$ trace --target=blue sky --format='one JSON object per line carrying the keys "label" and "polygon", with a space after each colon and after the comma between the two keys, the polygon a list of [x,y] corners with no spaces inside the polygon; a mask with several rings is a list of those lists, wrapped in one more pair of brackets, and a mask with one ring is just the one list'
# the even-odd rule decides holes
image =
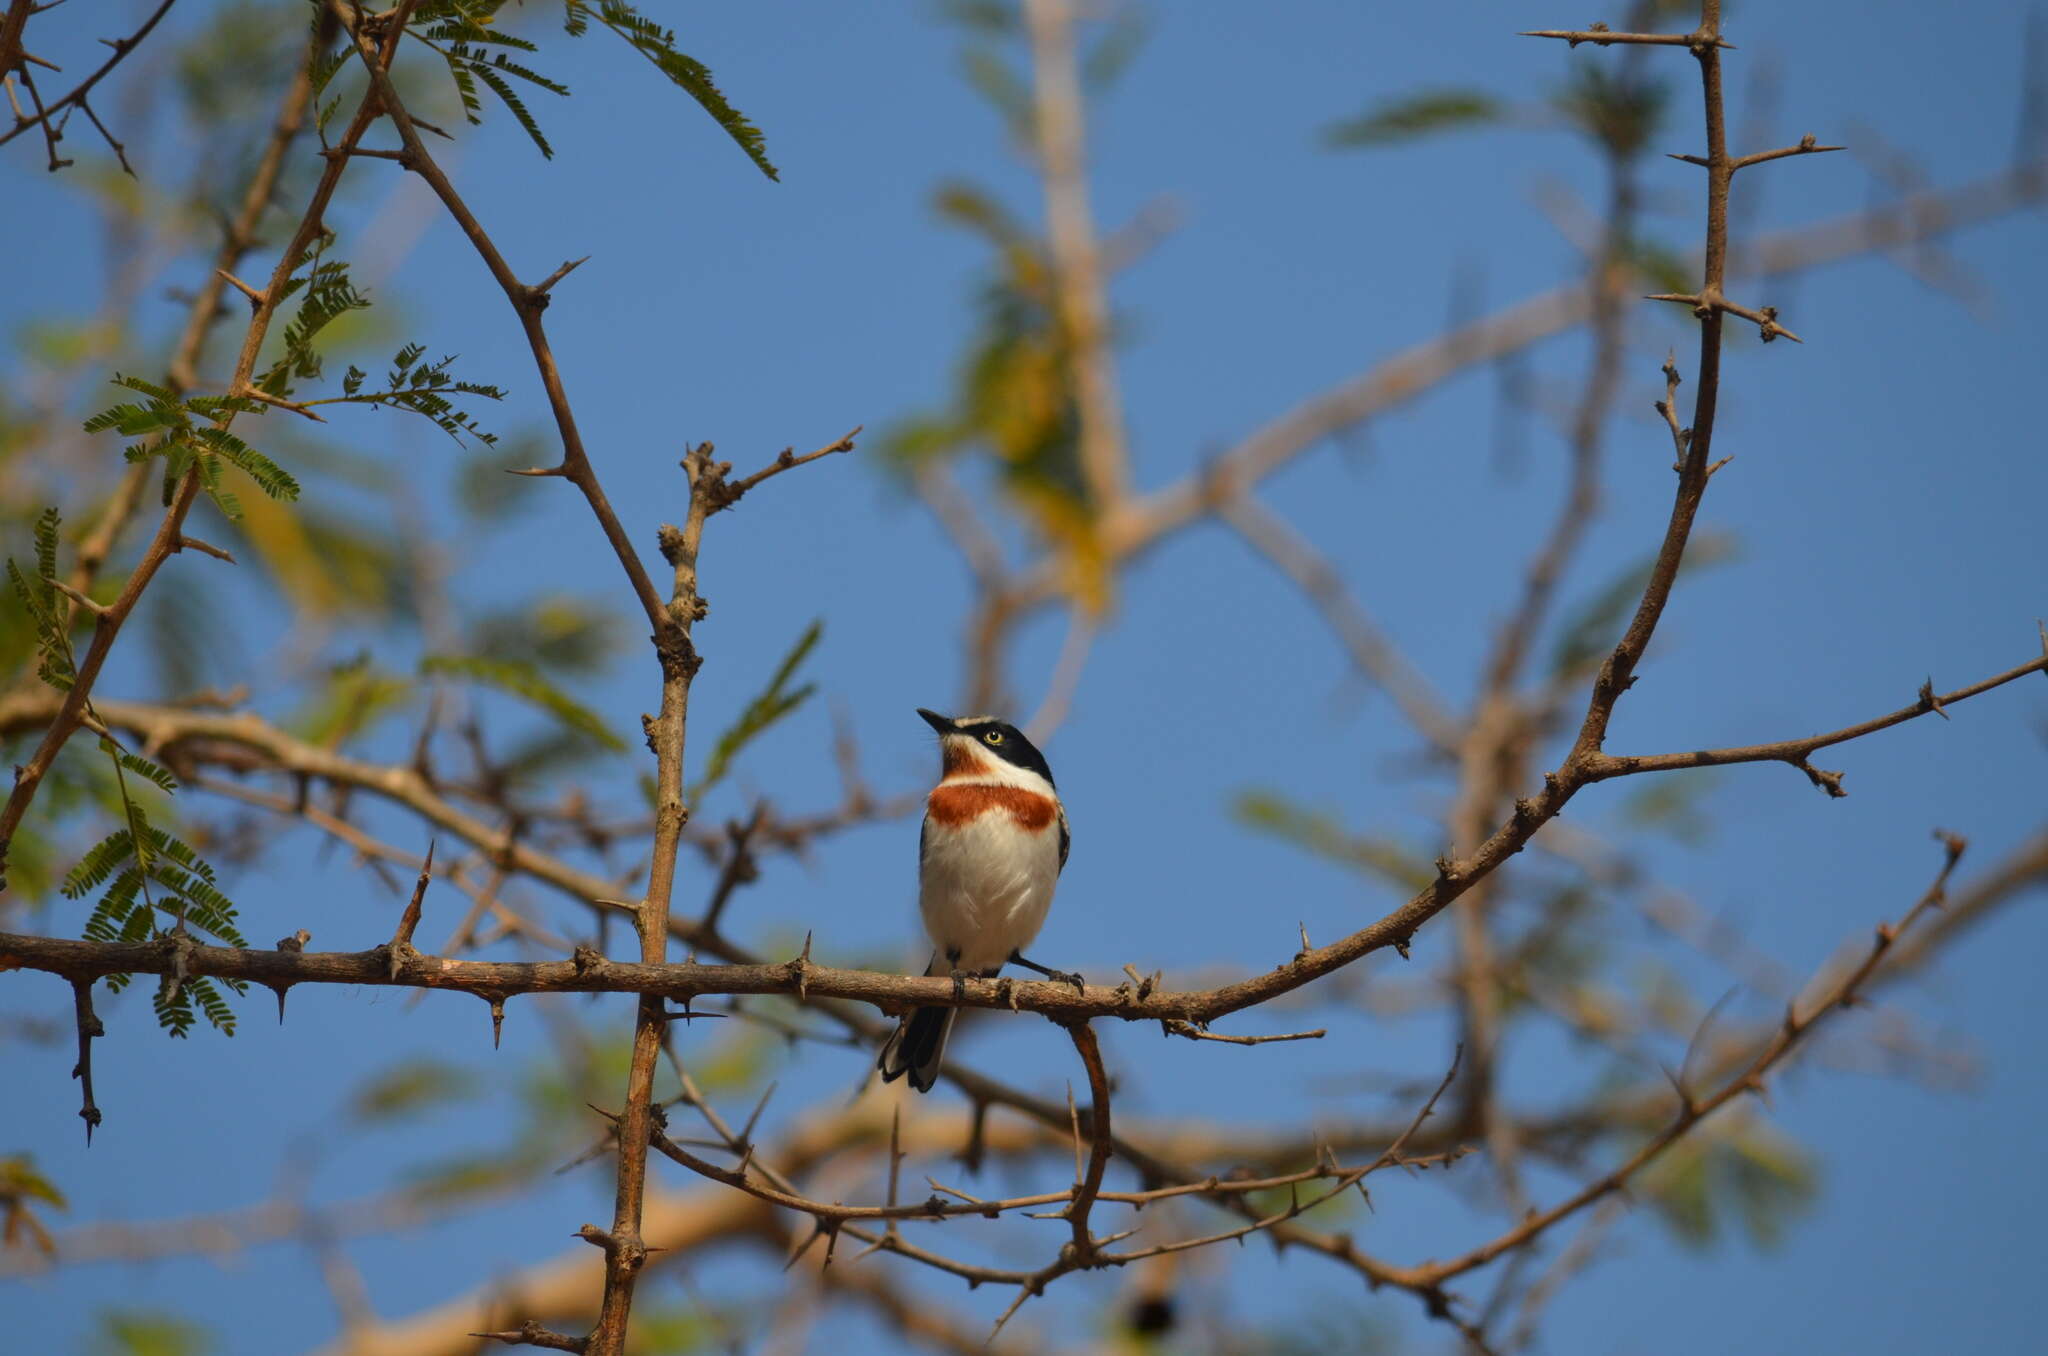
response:
{"label": "blue sky", "polygon": [[[543,39],[575,97],[536,103],[561,154],[544,163],[502,115],[463,139],[448,168],[523,276],[591,255],[558,289],[548,324],[593,457],[637,542],[680,512],[682,444],[707,437],[742,467],[940,402],[970,321],[981,247],[933,221],[927,195],[942,177],[970,175],[1036,217],[1035,186],[960,78],[956,36],[926,6],[694,5],[680,38],[765,132],[783,182],[765,181],[703,116],[614,46]],[[1334,155],[1316,133],[1375,100],[1423,87],[1476,85],[1532,105],[1575,63],[1613,58],[1512,36],[1586,15],[1487,3],[1411,11],[1329,4],[1159,9],[1125,82],[1093,109],[1092,187],[1107,227],[1167,198],[1180,225],[1117,281],[1123,393],[1138,483],[1164,485],[1280,412],[1442,327],[1460,274],[1495,307],[1570,278],[1577,255],[1535,204],[1547,180],[1591,196],[1598,168],[1563,132],[1531,128]],[[2048,485],[2036,400],[2047,252],[2038,211],[1971,228],[1951,243],[1986,295],[1974,308],[1871,256],[1738,296],[1780,307],[1806,345],[1734,346],[1703,529],[1735,536],[1738,557],[1683,584],[1608,745],[1639,752],[1787,737],[1860,719],[2025,661],[2048,600],[2039,518]],[[1075,824],[1074,856],[1039,951],[1090,973],[1265,966],[1363,924],[1397,902],[1386,890],[1235,827],[1228,805],[1242,789],[1276,786],[1358,828],[1428,836],[1446,790],[1402,773],[1414,743],[1291,588],[1219,528],[1195,527],[1134,568],[1050,755]],[[1774,1123],[1820,1156],[1820,1196],[1775,1250],[1682,1248],[1643,1210],[1608,1257],[1552,1306],[1549,1351],[2017,1350],[2037,1332],[2045,1069],[2024,1003],[2048,937],[2037,889],[1892,1001],[1982,1064],[1967,1092],[1807,1067],[1782,1082]],[[250,1001],[241,1035],[164,1041],[139,998],[113,1004],[96,1064],[108,1124],[89,1154],[78,1144],[68,1048],[0,1045],[10,1094],[0,1147],[29,1146],[84,1220],[158,1218],[265,1197],[291,1145],[321,1145],[315,1197],[349,1199],[411,1163],[503,1135],[501,1101],[361,1138],[337,1114],[354,1082],[399,1051],[470,1060],[503,1092],[551,1047],[517,1003],[496,1057],[477,1004],[337,990],[295,994],[282,1032]],[[826,696],[759,743],[705,814],[735,814],[754,788],[801,808],[835,798],[828,706],[848,712],[878,788],[911,788],[931,774],[929,736],[911,709],[955,700],[967,582],[939,531],[856,452],[775,482],[710,529],[694,727],[701,753],[812,617],[828,618],[813,670]],[[1936,866],[1932,827],[1967,833],[1981,868],[2040,826],[2048,688],[2036,679],[1833,753],[1852,796],[1829,802],[1784,767],[1728,769],[1715,783],[1700,844],[1645,843],[1653,869],[1800,975],[1911,902]],[[1317,543],[1417,664],[1458,698],[1560,491],[1562,447],[1540,428],[1503,472],[1489,375],[1452,381],[1344,445],[1317,448],[1262,488],[1262,499]],[[1731,100],[1741,110],[1760,65],[1780,73],[1769,145],[1813,133],[1911,155],[1942,186],[1997,170],[2013,150],[2026,7],[1987,5],[1959,25],[1904,4],[1732,9]],[[1387,1117],[1405,1106],[1345,1074],[1433,1080],[1447,1057],[1440,1026],[1349,1016],[1326,1042],[1245,1050],[1105,1032],[1133,1116]],[[6,1305],[31,1349],[80,1350],[96,1304],[170,1308],[205,1321],[233,1354],[309,1348],[335,1330],[314,1257],[287,1245],[236,1262],[83,1268],[15,1287]],[[509,388],[505,427],[546,416],[503,298],[418,186],[373,163],[350,211],[421,223],[355,236],[352,256],[428,342]],[[741,935],[765,947],[813,932],[821,959],[911,957],[914,824],[868,827],[772,871],[734,906]],[[349,1248],[380,1314],[397,1317],[545,1257],[607,1207],[607,1184],[583,1175],[512,1208]],[[1640,307],[1596,536],[1567,585],[1580,598],[1653,547],[1670,494],[1669,443],[1650,407],[1665,346],[1690,370],[1690,322]],[[570,490],[537,481],[511,536],[450,539],[460,602],[475,609],[540,587],[623,605],[616,566]],[[76,304],[67,279],[99,262],[92,220],[25,139],[0,151],[0,251],[16,260],[0,316],[12,328]],[[309,926],[318,948],[359,949],[389,936],[392,904],[376,882],[294,834],[235,884],[257,939]],[[1251,1248],[1220,1306],[1243,1323],[1319,1305],[1391,1326],[1421,1350],[1445,1344],[1401,1296],[1365,1296],[1344,1271]],[[1747,172],[1758,231],[1841,215],[1880,199],[1868,162],[1841,154]],[[1455,1251],[1501,1228],[1430,1181],[1385,1189],[1360,1243],[1401,1262]],[[451,521],[454,455],[427,432],[377,417],[355,428],[434,521]],[[964,1057],[1050,1095],[1072,1074],[1064,1039],[1020,1022],[967,1040]],[[859,1077],[845,1051],[777,1055],[775,1126]],[[1582,1083],[1591,1063],[1568,1043],[1531,1035],[1508,1084],[1533,1103]],[[1699,171],[1657,158],[1643,172],[1661,240],[1696,239]],[[623,729],[655,699],[650,667],[634,652],[582,696]],[[232,617],[260,692],[286,669],[265,642],[287,619],[246,588]],[[1051,615],[1026,628],[1009,681],[1028,710],[1055,660],[1062,628]],[[1575,395],[1585,348],[1572,338],[1538,348],[1527,369],[1546,397]],[[1115,1282],[1084,1278],[1026,1313],[1065,1337]],[[1698,116],[1690,60],[1670,52],[1680,91],[1661,149],[1693,150]],[[59,1014],[63,986],[30,976],[0,986],[0,1012]],[[773,1269],[722,1260],[695,1273],[709,1293],[766,1293]],[[1596,787],[1570,813],[1611,829],[1622,790]],[[845,1352],[894,1350],[890,1337],[857,1321],[831,1344]],[[1007,1297],[933,1290],[967,1313],[997,1313]],[[1646,940],[1632,912],[1614,910],[1616,948]],[[403,669],[416,637],[366,638]],[[1445,961],[1447,928],[1418,942],[1417,964]],[[105,690],[139,690],[131,664]]]}

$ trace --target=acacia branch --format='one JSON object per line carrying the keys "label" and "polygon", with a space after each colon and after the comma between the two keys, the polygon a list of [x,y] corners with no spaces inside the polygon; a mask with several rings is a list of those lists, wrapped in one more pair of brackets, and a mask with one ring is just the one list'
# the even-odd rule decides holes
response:
{"label": "acacia branch", "polygon": [[1613,31],[1605,23],[1595,23],[1585,30],[1546,30],[1524,31],[1519,35],[1562,40],[1575,47],[1584,42],[1599,46],[1626,45],[1681,46],[1698,51],[1703,47],[1733,50],[1733,45],[1725,42],[1704,21],[1696,32],[1685,34],[1659,34]]}
{"label": "acacia branch", "polygon": [[1108,311],[1084,164],[1084,119],[1071,0],[1024,0],[1033,56],[1033,129],[1044,190],[1057,305],[1079,420],[1079,457],[1097,519],[1114,519],[1127,492],[1128,473],[1122,412],[1113,368]]}
{"label": "acacia branch", "polygon": [[[104,40],[114,54],[71,91],[47,104],[40,103],[35,114],[16,117],[14,126],[0,136],[0,147],[36,126],[50,127],[53,137],[59,134],[49,121],[52,116],[74,105],[86,108],[86,100],[93,87],[139,46],[174,4],[176,0],[162,0],[135,32],[126,38]],[[14,0],[8,14],[0,19],[0,77],[12,70],[21,56],[20,33],[32,6],[29,0]],[[108,142],[119,152],[119,145],[108,135]]]}
{"label": "acacia branch", "polygon": [[[4,883],[5,860],[24,815],[55,758],[86,718],[91,691],[123,625],[166,560],[187,544],[182,528],[201,486],[201,470],[197,460],[176,485],[154,538],[130,574],[117,598],[96,617],[92,636],[58,712],[29,761],[17,768],[14,786],[0,814],[0,883]],[[274,268],[261,305],[255,306],[228,390],[249,386],[261,346],[285,293],[285,285],[321,229],[325,212],[348,159],[330,157],[292,236]],[[339,144],[352,148],[375,119],[375,92],[367,92]],[[370,48],[369,64],[380,73],[396,49],[395,29],[382,49]],[[231,409],[220,414],[216,425],[226,430],[235,415]],[[319,56],[318,48],[309,49],[304,66],[308,72]]]}
{"label": "acacia branch", "polygon": [[1756,745],[1647,755],[1600,755],[1589,763],[1587,781],[1598,781],[1626,775],[1755,762],[1781,761],[1799,769],[1832,797],[1844,796],[1840,773],[1813,768],[1807,760],[1820,749],[1853,740],[1931,713],[1944,714],[1943,708],[2036,672],[2048,673],[2048,644],[2044,644],[2043,655],[1992,677],[1945,694],[1934,694],[1931,683],[1924,685],[1916,702],[1883,715],[1823,734]]}
{"label": "acacia branch", "polygon": [[[727,466],[711,461],[709,444],[691,450],[682,463],[690,484],[684,527],[662,529],[661,549],[675,572],[672,593],[665,604],[618,520],[587,456],[541,320],[559,272],[536,288],[522,284],[426,148],[393,85],[360,29],[353,36],[375,92],[404,142],[403,166],[424,178],[466,235],[519,315],[563,442],[562,474],[583,493],[653,627],[662,678],[660,712],[647,722],[648,741],[656,757],[655,823],[647,886],[635,913],[643,965],[665,961],[677,855],[688,814],[683,798],[683,766],[690,686],[701,663],[692,640],[692,626],[706,612],[696,581],[697,559],[705,518],[737,500],[751,484],[798,463],[788,456],[753,480],[733,487],[726,479]],[[606,1256],[604,1291],[597,1322],[577,1348],[601,1356],[616,1356],[624,1350],[634,1290],[648,1254],[641,1228],[647,1149],[656,1129],[651,1110],[653,1076],[666,1021],[662,999],[643,994],[638,1005],[624,1107],[618,1121],[618,1167],[612,1228],[592,1238]],[[330,0],[345,23],[351,17],[342,0]],[[402,31],[408,13],[401,7],[394,29]],[[850,448],[851,434],[826,451]]]}
{"label": "acacia branch", "polygon": [[[559,275],[534,288],[522,283],[424,144],[383,63],[373,60],[374,43],[354,25],[359,12],[344,0],[328,0],[332,9],[350,29],[358,53],[363,57],[374,94],[404,142],[398,162],[424,179],[483,261],[518,316],[546,394],[564,450],[559,473],[581,492],[625,572],[636,598],[658,635],[675,627],[645,567],[608,500],[585,449],[565,387],[541,320]],[[402,30],[411,5],[404,5],[391,32]]]}
{"label": "acacia branch", "polygon": [[1897,924],[1880,923],[1868,954],[1809,1011],[1801,1015],[1797,1003],[1790,1004],[1776,1033],[1755,1056],[1708,1097],[1697,1098],[1679,1081],[1680,1108],[1672,1121],[1619,1166],[1550,1209],[1532,1215],[1498,1237],[1455,1258],[1410,1269],[1405,1275],[1412,1284],[1435,1285],[1489,1263],[1503,1254],[1531,1242],[1549,1228],[1599,1200],[1625,1189],[1630,1179],[1712,1113],[1744,1093],[1763,1093],[1765,1076],[1784,1060],[1831,1013],[1852,1006],[1900,937],[1928,912],[1943,905],[1948,881],[1966,846],[1957,835],[1936,833],[1944,845],[1945,859],[1931,886]]}
{"label": "acacia branch", "polygon": [[22,36],[27,20],[35,7],[34,0],[10,0],[7,11],[0,15],[0,78],[11,74],[23,59]]}
{"label": "acacia branch", "polygon": [[[1460,789],[1446,828],[1453,853],[1470,853],[1485,837],[1506,800],[1523,778],[1536,724],[1515,692],[1521,670],[1550,614],[1561,581],[1588,536],[1599,501],[1604,434],[1617,393],[1625,350],[1625,301],[1637,214],[1634,148],[1608,141],[1604,145],[1608,179],[1608,206],[1587,276],[1593,349],[1588,373],[1569,427],[1570,460],[1566,490],[1545,539],[1524,570],[1520,599],[1492,637],[1469,724],[1451,752],[1459,764]],[[1485,1138],[1493,1168],[1511,1210],[1524,1209],[1517,1144],[1510,1124],[1495,1115],[1496,1065],[1502,1002],[1487,904],[1499,882],[1488,881],[1458,900],[1456,922],[1459,1013],[1470,1061],[1459,1120],[1466,1129]],[[1640,65],[1640,52],[1622,58],[1630,70]]]}
{"label": "acacia branch", "polygon": [[[1337,943],[1301,951],[1286,965],[1206,990],[1138,992],[1128,984],[1113,988],[1007,980],[931,978],[795,963],[675,964],[558,961],[525,963],[472,961],[424,956],[392,977],[379,952],[281,953],[194,945],[183,951],[188,972],[263,982],[375,984],[478,993],[627,992],[679,1001],[715,994],[777,993],[866,1003],[891,1012],[918,1006],[956,1006],[1029,1011],[1066,1023],[1098,1017],[1204,1024],[1291,992],[1372,952],[1406,945],[1418,928],[1520,848],[1583,784],[1666,768],[1647,758],[1640,767],[1610,766],[1630,761],[1605,755],[1554,772],[1539,796],[1518,802],[1514,814],[1470,857],[1443,863],[1440,876],[1403,905]],[[168,974],[171,960],[158,943],[106,943],[0,933],[0,964],[80,978],[125,972]],[[605,883],[518,844],[506,850],[513,866],[576,892],[579,883],[606,889]],[[2004,674],[1936,699],[1947,706],[2048,666],[2048,654]],[[487,844],[503,838],[439,801],[421,802],[469,829],[462,835]],[[1851,729],[1865,734],[1929,712],[1925,703]],[[136,711],[108,702],[99,708],[111,725],[131,729]],[[178,712],[195,724],[220,721],[247,731],[243,718]],[[700,940],[708,951],[746,956],[742,949],[708,934]],[[406,785],[398,769],[382,769],[384,780]],[[966,1089],[978,1097],[999,1084]],[[1856,737],[1839,731],[1826,742]],[[0,731],[8,726],[0,704]]]}
{"label": "acacia branch", "polygon": [[[1275,417],[1199,470],[1170,485],[1135,497],[1118,520],[1105,528],[1103,545],[1113,563],[1134,560],[1229,499],[1245,493],[1328,437],[1409,404],[1463,371],[1500,360],[1587,323],[1594,307],[1593,289],[1582,281],[1541,293],[1409,347]],[[2033,160],[1954,188],[1923,193],[1887,205],[1767,235],[1727,252],[1726,269],[1731,276],[1769,279],[1936,238],[2048,198],[2048,160]],[[1042,560],[1025,571],[1006,601],[1011,613],[1027,612],[1063,597],[1058,562]]]}
{"label": "acacia branch", "polygon": [[[562,1316],[593,1311],[597,1286],[589,1249],[580,1245],[560,1260],[519,1273],[502,1287],[466,1296],[412,1318],[392,1321],[359,1334],[348,1356],[466,1356],[478,1313],[500,1292],[521,1296],[525,1312]],[[1149,1152],[1119,1140],[1117,1154],[1146,1179],[1188,1178],[1167,1187],[1132,1193],[1102,1192],[1097,1199],[1141,1204],[1193,1195],[1230,1209],[1247,1194],[1334,1178],[1321,1170],[1251,1179],[1205,1176],[1162,1155],[1196,1156],[1221,1162],[1258,1162],[1312,1152],[1310,1144],[1245,1138],[1187,1125],[1141,1131],[1157,1149]],[[1859,992],[1866,998],[1926,962],[1942,942],[2048,876],[2048,834],[2039,834],[2019,852],[1981,875],[1895,943],[1884,966],[1868,976]],[[709,1195],[675,1196],[657,1192],[650,1201],[650,1237],[661,1240],[660,1260],[681,1259],[710,1240],[754,1237],[764,1225],[760,1198],[720,1189]],[[1568,1146],[1601,1134],[1654,1133],[1668,1124],[1672,1088],[1660,1078],[1654,1087],[1602,1097],[1586,1106],[1516,1120],[1524,1144],[1553,1139]],[[1402,1128],[1368,1126],[1326,1132],[1321,1143],[1381,1144],[1376,1163],[1430,1166],[1459,1156],[1419,1115]],[[777,1159],[807,1165],[866,1125],[871,1138],[888,1133],[877,1124],[883,1108],[866,1100],[844,1115],[797,1135],[773,1153],[754,1152],[752,1164],[766,1179],[788,1184],[769,1164]],[[1253,1212],[1248,1219],[1266,1219],[1268,1233],[1281,1248],[1303,1247],[1382,1284],[1403,1285],[1408,1273],[1360,1254],[1346,1235],[1305,1229],[1297,1222]],[[968,1134],[968,1116],[925,1114],[902,1126],[901,1147],[906,1152],[943,1153]],[[1715,1083],[1747,1064],[1776,1029],[1734,1032],[1700,1060],[1702,1080]],[[876,1248],[975,1282],[1019,1284],[1026,1274],[957,1263],[915,1246],[883,1242]],[[1024,1140],[1009,1121],[988,1126],[988,1147],[1003,1153],[1046,1148],[1044,1137]],[[995,1202],[1005,1208],[1063,1204],[1067,1192]],[[871,1268],[836,1266],[823,1273],[827,1282],[877,1274]],[[969,1096],[986,1092],[986,1081],[969,1074]],[[733,1148],[737,1136],[718,1120],[720,1140]],[[954,1199],[973,1200],[935,1183],[934,1189]],[[842,1231],[860,1239],[861,1225],[849,1221]],[[676,1233],[670,1221],[693,1220]],[[695,1095],[686,1080],[685,1101]]]}

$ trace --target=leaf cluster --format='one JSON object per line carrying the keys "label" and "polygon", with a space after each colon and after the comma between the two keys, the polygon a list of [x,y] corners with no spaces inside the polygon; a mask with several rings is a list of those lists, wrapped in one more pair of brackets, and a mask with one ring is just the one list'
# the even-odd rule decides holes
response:
{"label": "leaf cluster", "polygon": [[993,251],[993,274],[984,282],[977,302],[978,324],[955,378],[953,395],[947,408],[908,417],[883,434],[882,457],[908,471],[928,460],[949,460],[980,450],[994,462],[1001,491],[1046,543],[1064,558],[1072,588],[1093,608],[1106,607],[1110,583],[1107,559],[1096,530],[1098,516],[1081,463],[1079,399],[1073,380],[1072,338],[1062,320],[1048,249],[991,196],[974,185],[956,181],[941,186],[933,200],[940,219],[984,237]]}
{"label": "leaf cluster", "polygon": [[774,671],[766,687],[751,700],[734,724],[719,736],[708,759],[703,774],[688,796],[693,802],[724,778],[733,760],[745,746],[799,706],[815,692],[815,684],[807,683],[792,690],[789,686],[801,664],[822,637],[822,619],[812,621]]}
{"label": "leaf cluster", "polygon": [[565,31],[576,37],[586,32],[593,19],[631,45],[665,77],[699,104],[770,180],[779,180],[779,172],[767,157],[764,136],[746,116],[730,104],[715,83],[707,66],[677,49],[675,35],[622,0],[565,0]]}
{"label": "leaf cluster", "polygon": [[[1646,148],[1658,130],[1671,93],[1670,85],[1632,66],[1601,60],[1575,62],[1570,76],[1550,100],[1551,118],[1523,115],[1528,122],[1562,120],[1619,159],[1634,158]],[[1354,117],[1331,124],[1323,130],[1324,143],[1335,150],[1377,149],[1406,144],[1443,133],[1507,124],[1516,111],[1487,90],[1469,87],[1445,87],[1417,91],[1381,100]]]}
{"label": "leaf cluster", "polygon": [[1254,831],[1269,835],[1345,867],[1376,876],[1404,891],[1420,890],[1433,879],[1435,872],[1427,857],[1386,836],[1354,834],[1327,813],[1310,809],[1274,791],[1246,791],[1236,798],[1232,811],[1239,822]]}
{"label": "leaf cluster", "polygon": [[[965,33],[967,40],[961,51],[962,72],[968,84],[1004,119],[1007,130],[1018,145],[1028,147],[1036,140],[1035,109],[1028,75],[1016,69],[1002,50],[1008,45],[1021,45],[1026,35],[1026,22],[1019,6],[1009,0],[948,0],[939,7],[943,17]],[[1096,30],[1084,40],[1079,63],[1080,83],[1085,94],[1100,95],[1116,84],[1151,35],[1146,13],[1133,4],[1105,6],[1098,21],[1084,26]]]}
{"label": "leaf cluster", "polygon": [[326,259],[316,252],[301,275],[296,273],[283,284],[279,304],[295,295],[301,299],[283,334],[284,353],[256,384],[267,393],[281,397],[290,394],[288,379],[316,380],[322,375],[322,360],[313,340],[338,318],[353,311],[368,309],[372,303],[352,282],[346,261]]}
{"label": "leaf cluster", "polygon": [[497,435],[483,430],[469,414],[455,407],[450,397],[466,395],[501,401],[507,393],[496,385],[457,379],[449,371],[456,358],[452,354],[430,363],[420,362],[426,350],[417,343],[407,343],[394,356],[382,390],[363,391],[368,374],[351,365],[344,377],[342,397],[308,404],[358,404],[404,410],[426,417],[460,444],[472,438],[486,446],[496,443]]}
{"label": "leaf cluster", "polygon": [[[504,107],[544,158],[553,158],[554,148],[521,91],[539,90],[562,98],[571,94],[567,84],[537,69],[529,58],[541,52],[538,43],[509,31],[503,21],[508,0],[429,0],[415,11],[406,33],[440,59],[468,123],[480,126],[486,109],[485,91]],[[724,97],[707,65],[679,49],[675,34],[624,0],[564,0],[563,29],[569,37],[583,37],[595,26],[612,32],[648,60],[669,82],[691,97],[769,179],[779,178],[759,129]],[[314,96],[319,99],[333,79],[356,59],[351,43],[314,55]],[[321,104],[316,120],[323,134],[341,102],[338,96]]]}
{"label": "leaf cluster", "polygon": [[1650,1201],[1681,1242],[1700,1248],[1716,1242],[1732,1216],[1753,1244],[1767,1248],[1779,1240],[1791,1218],[1811,1203],[1818,1190],[1813,1163],[1805,1151],[1757,1116],[1747,1115],[1699,1128],[1670,1149],[1644,1172],[1636,1190]]}
{"label": "leaf cluster", "polygon": [[83,423],[85,433],[111,431],[140,439],[124,451],[130,465],[163,459],[161,501],[168,506],[187,472],[196,472],[202,489],[226,517],[237,520],[244,515],[240,500],[227,483],[223,469],[230,467],[243,473],[271,499],[294,501],[300,496],[299,482],[281,467],[228,430],[225,423],[236,414],[262,411],[260,402],[237,396],[179,396],[168,388],[135,376],[117,374],[112,383],[146,397],[143,401],[118,404],[99,411]]}
{"label": "leaf cluster", "polygon": [[1502,103],[1484,90],[1448,88],[1420,92],[1382,101],[1358,116],[1333,124],[1324,131],[1325,144],[1338,149],[1377,148],[1399,144],[1442,132],[1499,123],[1506,114]]}
{"label": "leaf cluster", "polygon": [[[159,912],[174,920],[173,932],[195,928],[227,946],[244,947],[248,944],[235,923],[237,907],[220,889],[214,869],[186,841],[151,823],[143,806],[129,794],[122,778],[124,825],[90,848],[60,883],[61,894],[74,900],[100,893],[83,931],[94,941],[140,943],[160,936],[155,917]],[[186,1036],[201,1011],[216,1029],[232,1036],[236,1018],[210,977],[166,978],[153,1003],[160,1023],[172,1036]],[[168,793],[178,784],[167,770],[102,738],[101,747],[124,773],[133,772]],[[119,973],[108,978],[110,992],[124,988],[132,976]],[[241,980],[220,980],[238,994],[247,988]]]}
{"label": "leaf cluster", "polygon": [[66,692],[71,688],[76,670],[69,639],[70,603],[57,589],[57,547],[61,521],[57,508],[45,508],[34,525],[35,573],[27,575],[11,557],[6,564],[10,587],[31,623],[38,660],[38,677],[47,685]]}
{"label": "leaf cluster", "polygon": [[63,1193],[36,1169],[29,1155],[17,1154],[0,1159],[0,1249],[14,1249],[28,1242],[47,1257],[56,1255],[55,1242],[32,1208],[35,1202],[60,1210],[68,1210],[68,1203]]}
{"label": "leaf cluster", "polygon": [[92,1356],[201,1356],[215,1347],[207,1330],[183,1318],[165,1312],[117,1309],[101,1314],[99,1332],[90,1351]]}
{"label": "leaf cluster", "polygon": [[1671,94],[1671,86],[1624,65],[1592,61],[1575,63],[1571,77],[1553,101],[1557,109],[1578,129],[1619,158],[1631,158],[1641,153],[1657,133]]}
{"label": "leaf cluster", "polygon": [[552,716],[562,727],[594,740],[613,752],[625,749],[625,743],[601,718],[557,687],[533,664],[516,660],[470,655],[443,654],[426,656],[420,663],[420,674],[463,678],[519,698]]}
{"label": "leaf cluster", "polygon": [[419,8],[410,34],[442,58],[460,99],[467,119],[473,126],[482,123],[483,105],[477,85],[487,88],[507,109],[545,158],[552,158],[553,149],[511,81],[516,80],[561,97],[569,93],[567,86],[535,71],[511,54],[538,52],[538,45],[494,25],[505,0],[436,0]]}

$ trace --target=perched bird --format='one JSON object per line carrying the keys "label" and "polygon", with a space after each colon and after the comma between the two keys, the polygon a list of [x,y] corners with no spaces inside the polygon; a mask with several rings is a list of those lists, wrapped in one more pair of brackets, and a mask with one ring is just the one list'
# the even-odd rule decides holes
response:
{"label": "perched bird", "polygon": [[[1045,758],[1015,727],[992,717],[949,718],[921,708],[917,712],[940,736],[943,776],[929,795],[920,838],[920,907],[926,931],[937,949],[925,973],[950,975],[959,990],[966,976],[994,977],[1010,961],[1050,978],[1084,988],[1082,977],[1041,966],[1020,954],[1042,928],[1071,843],[1068,822]],[[911,1011],[885,1044],[877,1061],[885,1082],[907,1075],[918,1092],[928,1091],[936,1079],[957,1008],[928,1006]]]}

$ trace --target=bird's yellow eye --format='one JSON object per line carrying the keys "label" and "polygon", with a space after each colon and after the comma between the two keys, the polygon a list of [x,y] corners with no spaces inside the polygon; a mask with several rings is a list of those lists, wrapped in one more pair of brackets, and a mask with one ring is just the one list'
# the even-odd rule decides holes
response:
{"label": "bird's yellow eye", "polygon": [[985,733],[983,737],[985,741],[993,746],[1003,744],[1004,737],[1001,731],[991,730]]}

